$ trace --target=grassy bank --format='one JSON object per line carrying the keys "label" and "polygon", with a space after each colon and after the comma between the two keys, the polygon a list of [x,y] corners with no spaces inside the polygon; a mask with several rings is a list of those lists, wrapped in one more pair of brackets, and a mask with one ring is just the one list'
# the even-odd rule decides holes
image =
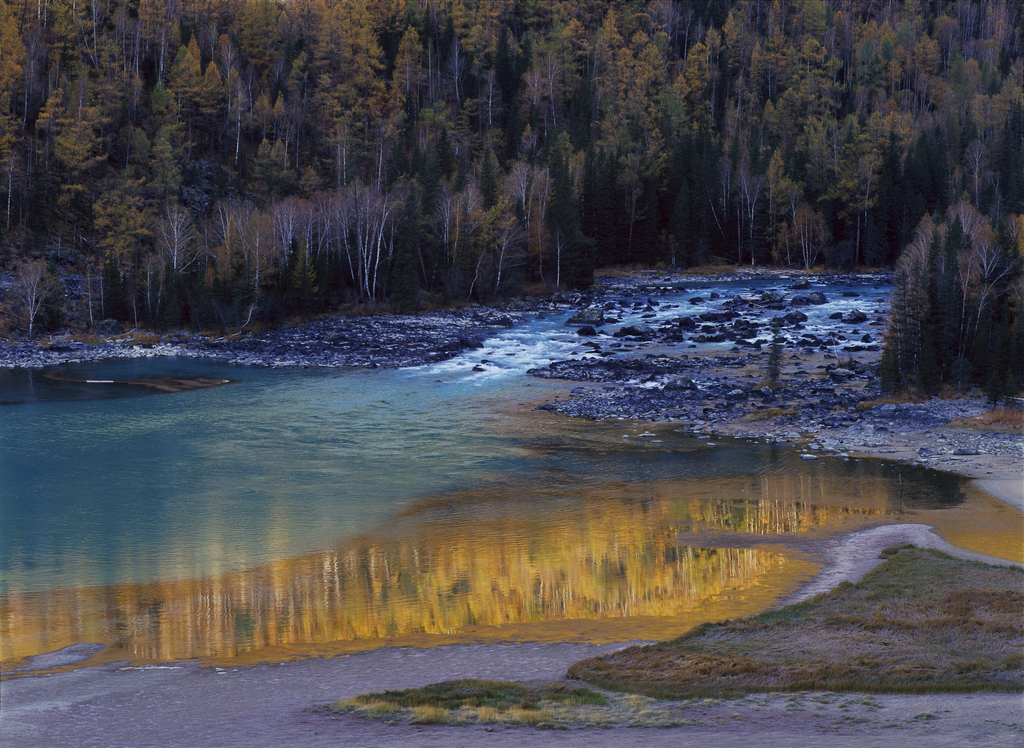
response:
{"label": "grassy bank", "polygon": [[[957,560],[942,553],[903,546],[885,551],[890,558],[856,584],[844,583],[832,591],[802,603],[740,620],[704,625],[677,640],[629,649],[573,664],[568,675],[608,691],[603,693],[581,685],[560,683],[543,686],[476,680],[451,681],[419,688],[363,695],[334,704],[333,710],[391,722],[462,724],[496,723],[547,726],[671,725],[688,724],[687,705],[759,692],[794,691],[882,693],[913,693],[991,691],[1024,692],[1024,570]],[[675,699],[671,705],[657,699]]]}
{"label": "grassy bank", "polygon": [[835,691],[881,693],[1024,691],[1024,619],[1024,570],[990,566],[958,560],[935,551],[903,548],[856,584],[843,583],[834,590],[802,603],[741,620],[703,625],[679,639],[646,647],[635,647],[573,665],[569,675],[601,687],[659,697],[729,697],[752,692],[777,691]]}

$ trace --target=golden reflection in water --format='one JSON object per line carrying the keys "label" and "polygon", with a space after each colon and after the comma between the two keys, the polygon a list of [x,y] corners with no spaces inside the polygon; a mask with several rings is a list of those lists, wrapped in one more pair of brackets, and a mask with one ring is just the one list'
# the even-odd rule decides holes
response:
{"label": "golden reflection in water", "polygon": [[[540,627],[576,622],[584,625],[582,640],[664,638],[703,620],[751,613],[770,605],[818,569],[782,549],[688,547],[675,544],[679,532],[707,529],[762,534],[789,534],[886,513],[883,496],[862,497],[858,506],[836,506],[829,485],[791,485],[789,478],[772,477],[607,485],[585,497],[524,499],[524,490],[539,491],[519,484],[489,487],[486,494],[456,495],[420,505],[377,531],[353,538],[334,549],[245,571],[196,580],[12,594],[0,601],[0,646],[5,664],[84,641],[112,645],[103,659],[147,662],[192,659],[285,659],[276,648],[291,647],[291,655],[326,645],[381,646],[428,635],[436,645],[491,627],[489,638],[524,637],[522,625]],[[795,492],[825,503],[771,498]],[[707,606],[711,618],[698,614]]]}
{"label": "golden reflection in water", "polygon": [[955,546],[983,554],[1024,563],[1024,517],[1020,510],[1003,502],[968,481],[963,488],[968,501],[949,508],[929,512],[922,521],[932,526],[935,533]]}

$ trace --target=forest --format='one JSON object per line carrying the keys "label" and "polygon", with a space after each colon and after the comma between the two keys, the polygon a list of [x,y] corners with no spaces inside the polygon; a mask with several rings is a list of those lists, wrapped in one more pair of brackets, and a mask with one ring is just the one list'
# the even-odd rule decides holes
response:
{"label": "forest", "polygon": [[[0,326],[26,333],[111,318],[139,327],[238,330],[355,306],[404,312],[467,301],[492,302],[534,289],[587,288],[596,268],[615,266],[777,265],[810,268],[896,267],[905,319],[894,327],[887,365],[893,383],[907,383],[938,354],[937,382],[968,372],[986,378],[993,366],[1020,382],[1021,365],[994,355],[994,346],[1021,338],[1020,260],[1024,252],[1024,113],[1021,0],[577,0],[0,0],[0,270],[14,275]],[[931,321],[958,313],[956,346]],[[74,310],[60,298],[85,299]]]}

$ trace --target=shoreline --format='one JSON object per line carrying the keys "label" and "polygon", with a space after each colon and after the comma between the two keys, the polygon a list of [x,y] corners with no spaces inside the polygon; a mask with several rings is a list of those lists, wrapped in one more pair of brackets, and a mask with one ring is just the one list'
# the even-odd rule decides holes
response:
{"label": "shoreline", "polygon": [[[307,748],[345,743],[397,748],[409,745],[642,745],[651,739],[644,730],[574,730],[558,734],[526,728],[483,729],[436,726],[390,726],[323,714],[316,709],[326,702],[368,691],[410,687],[455,677],[486,677],[511,680],[559,679],[570,662],[635,643],[625,642],[604,646],[577,644],[444,644],[424,649],[390,646],[342,656],[220,668],[181,664],[134,667],[117,663],[47,675],[31,672],[3,681],[4,718],[0,724],[0,746],[26,748],[98,741],[109,746],[148,744],[170,747],[205,743],[226,746],[287,744]],[[780,694],[701,705],[694,710],[694,726],[659,729],[659,737],[729,746],[748,745],[754,732],[766,747],[820,744],[821,734],[841,735],[845,746],[873,745],[894,735],[919,745],[1017,745],[1023,712],[1018,694],[853,697],[830,693],[822,702]],[[880,458],[926,466],[970,478],[978,489],[1019,512],[1024,510],[1024,480],[1020,477],[1024,449],[1020,435],[953,429],[942,422],[952,409],[968,415],[986,407],[976,398],[851,411],[833,426],[813,431],[800,420],[814,417],[794,413],[793,420],[742,421],[742,414],[696,425],[677,418],[623,416],[688,429],[704,437],[725,436],[793,443],[810,457],[822,455]],[[842,534],[830,542],[821,571],[780,606],[828,590],[846,579],[854,581],[879,563],[880,548],[911,541],[978,561],[978,554],[949,544],[927,525],[895,524]],[[487,319],[496,327],[508,326],[495,311],[472,310],[462,332]],[[180,354],[153,348],[120,345],[121,357]],[[60,667],[92,653],[84,648],[51,654]],[[295,366],[273,343],[269,349],[277,358],[248,365]],[[858,383],[849,401],[869,399],[868,383]],[[560,403],[582,402],[595,388],[583,388]],[[638,358],[663,342],[653,339],[633,353]],[[632,386],[623,381],[602,383],[621,392]],[[710,367],[708,378],[736,371]],[[204,709],[193,708],[197,692],[203,694]]]}
{"label": "shoreline", "polygon": [[[0,747],[34,748],[101,743],[109,748],[145,745],[173,748],[204,744],[233,748],[286,745],[298,748],[323,748],[340,744],[392,748],[408,746],[509,746],[515,748],[552,745],[575,747],[649,745],[651,728],[540,730],[530,727],[420,725],[391,724],[328,713],[323,706],[361,693],[408,688],[459,678],[547,682],[562,680],[572,662],[644,642],[620,642],[607,645],[539,643],[510,644],[498,643],[444,645],[426,648],[386,647],[342,656],[232,667],[204,667],[192,662],[140,667],[116,663],[48,675],[29,674],[2,682],[4,717],[0,724]],[[920,746],[1018,746],[1024,709],[1019,694],[993,693],[907,695],[800,692],[753,694],[743,698],[694,700],[671,707],[684,726],[656,728],[659,741],[707,743],[729,748],[747,746],[755,732],[764,748],[819,745],[823,734],[848,746],[873,746],[894,736]],[[949,549],[926,525],[884,525],[844,535],[829,553],[830,563],[786,605],[829,589],[844,580],[855,581],[880,562],[879,549],[904,541]],[[90,654],[85,651],[63,653],[70,657]]]}

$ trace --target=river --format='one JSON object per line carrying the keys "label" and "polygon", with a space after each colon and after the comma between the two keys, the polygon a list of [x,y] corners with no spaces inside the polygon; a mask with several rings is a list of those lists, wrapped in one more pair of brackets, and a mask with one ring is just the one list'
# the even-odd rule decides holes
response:
{"label": "river", "polygon": [[[440,364],[405,370],[320,370],[244,368],[201,359],[141,359],[0,374],[0,511],[4,528],[0,564],[0,646],[5,664],[82,642],[102,644],[110,657],[136,662],[277,659],[403,642],[446,643],[479,639],[610,641],[667,636],[697,621],[762,609],[810,578],[818,567],[803,541],[961,501],[958,479],[876,461],[829,459],[805,462],[788,446],[692,438],[667,424],[573,421],[532,408],[571,385],[529,377],[527,369],[587,353],[564,314],[502,330],[483,347]],[[763,290],[762,286],[724,284],[661,298],[653,314],[643,302],[623,307],[620,325],[699,312],[713,302],[689,303],[692,297]],[[807,329],[822,336],[832,328],[827,315],[857,307],[878,314],[887,289],[863,287],[823,308],[808,307]],[[168,394],[152,384],[165,378],[228,380],[223,386]]]}

